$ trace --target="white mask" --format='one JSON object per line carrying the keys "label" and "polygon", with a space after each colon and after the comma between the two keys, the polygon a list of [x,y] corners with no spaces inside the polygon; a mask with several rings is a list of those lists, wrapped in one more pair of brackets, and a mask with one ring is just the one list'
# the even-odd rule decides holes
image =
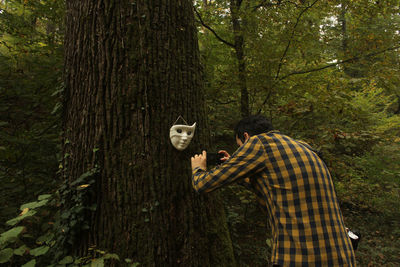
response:
{"label": "white mask", "polygon": [[173,125],[170,129],[170,137],[172,145],[178,150],[182,151],[182,150],[186,149],[194,135],[196,123],[195,122],[192,126],[186,125]]}

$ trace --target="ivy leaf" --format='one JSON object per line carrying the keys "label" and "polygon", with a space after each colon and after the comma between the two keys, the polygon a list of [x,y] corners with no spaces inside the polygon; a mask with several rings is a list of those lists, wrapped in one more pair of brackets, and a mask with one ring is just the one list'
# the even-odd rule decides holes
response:
{"label": "ivy leaf", "polygon": [[22,226],[18,226],[20,227],[15,227],[11,229],[6,232],[2,233],[0,236],[0,245],[2,245],[9,241],[10,239],[17,238],[20,233],[26,228]]}
{"label": "ivy leaf", "polygon": [[44,195],[39,195],[38,198],[39,201],[47,199],[51,197],[53,195],[49,194],[42,194]]}
{"label": "ivy leaf", "polygon": [[53,109],[51,113],[51,114],[55,114],[62,106],[61,103],[56,103],[56,104]]}
{"label": "ivy leaf", "polygon": [[36,201],[28,203],[21,205],[20,210],[23,210],[27,208],[31,209],[35,209],[39,207],[44,206],[46,203],[47,205],[48,199],[43,199],[45,200],[37,201]]}
{"label": "ivy leaf", "polygon": [[49,249],[49,247],[47,246],[43,246],[30,250],[30,254],[33,256],[40,256],[46,254]]}
{"label": "ivy leaf", "polygon": [[104,259],[114,259],[119,261],[120,259],[118,255],[113,253],[108,253],[104,255]]}
{"label": "ivy leaf", "polygon": [[36,260],[34,259],[30,261],[21,266],[22,267],[34,267],[36,264]]}
{"label": "ivy leaf", "polygon": [[16,255],[21,256],[23,256],[28,249],[28,247],[26,245],[22,245],[22,246],[16,249],[15,249],[13,253]]}
{"label": "ivy leaf", "polygon": [[90,267],[104,267],[104,259],[102,258],[98,258],[100,259],[95,259],[95,260],[91,262]]}
{"label": "ivy leaf", "polygon": [[81,175],[78,179],[71,183],[71,186],[74,186],[82,182],[88,177],[92,176],[95,173],[91,170],[90,170],[86,172]]}
{"label": "ivy leaf", "polygon": [[39,237],[36,241],[37,243],[41,244],[45,243],[49,243],[54,237],[54,234],[52,233],[47,233]]}
{"label": "ivy leaf", "polygon": [[60,264],[70,264],[74,262],[73,258],[71,256],[67,256],[63,258],[59,263]]}
{"label": "ivy leaf", "polygon": [[13,255],[13,249],[9,248],[7,248],[0,251],[0,263],[4,263],[9,261]]}
{"label": "ivy leaf", "polygon": [[32,216],[36,214],[36,211],[34,210],[29,210],[28,212],[24,214],[12,219],[7,221],[6,224],[9,225],[13,226],[25,218],[28,217]]}

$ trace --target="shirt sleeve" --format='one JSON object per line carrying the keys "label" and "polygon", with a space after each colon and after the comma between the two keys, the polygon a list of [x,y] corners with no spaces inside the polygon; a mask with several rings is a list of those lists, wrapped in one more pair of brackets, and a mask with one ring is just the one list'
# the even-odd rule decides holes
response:
{"label": "shirt sleeve", "polygon": [[209,171],[205,171],[200,169],[195,169],[192,174],[192,185],[197,192],[210,192],[224,185],[229,184],[239,179],[250,177],[266,168],[265,160],[266,160],[264,148],[261,142],[257,136],[253,136],[234,153],[229,160]]}

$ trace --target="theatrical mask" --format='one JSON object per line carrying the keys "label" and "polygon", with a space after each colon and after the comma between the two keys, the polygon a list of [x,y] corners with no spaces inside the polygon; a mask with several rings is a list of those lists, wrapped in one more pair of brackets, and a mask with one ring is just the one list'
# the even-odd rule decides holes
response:
{"label": "theatrical mask", "polygon": [[178,150],[182,151],[182,150],[186,149],[194,135],[196,123],[195,122],[192,126],[186,125],[173,125],[170,129],[170,137],[172,145]]}

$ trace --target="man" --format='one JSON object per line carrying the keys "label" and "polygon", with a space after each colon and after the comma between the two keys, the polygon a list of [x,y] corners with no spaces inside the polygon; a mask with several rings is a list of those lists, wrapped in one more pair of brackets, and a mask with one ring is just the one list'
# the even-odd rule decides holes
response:
{"label": "man", "polygon": [[308,144],[293,139],[276,131],[272,131],[272,126],[264,116],[251,116],[240,121],[235,128],[236,141],[239,146],[238,150],[231,156],[224,150],[224,163],[208,171],[206,164],[206,151],[191,158],[193,187],[198,192],[209,192],[215,189],[233,182],[243,182],[248,183],[256,194],[259,200],[268,211],[273,239],[272,257],[271,262],[276,266],[356,266],[354,254],[350,239],[348,238],[330,174],[325,164],[312,149]]}

